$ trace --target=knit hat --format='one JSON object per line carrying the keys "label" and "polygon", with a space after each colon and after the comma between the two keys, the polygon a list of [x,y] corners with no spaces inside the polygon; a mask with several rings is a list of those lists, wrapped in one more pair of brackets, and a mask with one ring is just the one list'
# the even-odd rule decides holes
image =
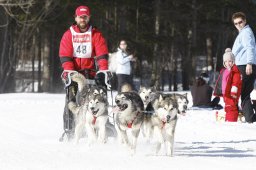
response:
{"label": "knit hat", "polygon": [[224,67],[226,67],[225,62],[225,61],[229,60],[233,61],[233,65],[235,62],[235,58],[234,54],[233,54],[231,49],[230,48],[226,48],[225,52],[223,56],[223,63]]}
{"label": "knit hat", "polygon": [[205,72],[204,72],[200,74],[200,78],[202,78],[206,83],[206,85],[209,81],[209,75]]}

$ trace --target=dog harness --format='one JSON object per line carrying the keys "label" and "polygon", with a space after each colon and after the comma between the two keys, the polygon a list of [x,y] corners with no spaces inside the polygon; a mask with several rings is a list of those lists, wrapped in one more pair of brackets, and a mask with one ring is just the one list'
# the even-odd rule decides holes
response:
{"label": "dog harness", "polygon": [[166,123],[165,121],[162,121],[162,128],[160,129],[163,129]]}
{"label": "dog harness", "polygon": [[93,125],[95,125],[97,117],[95,116],[93,116],[93,122],[92,120]]}
{"label": "dog harness", "polygon": [[132,123],[127,123],[127,127],[130,128],[131,128],[134,121],[140,112],[137,112],[136,116],[135,117],[131,122]]}

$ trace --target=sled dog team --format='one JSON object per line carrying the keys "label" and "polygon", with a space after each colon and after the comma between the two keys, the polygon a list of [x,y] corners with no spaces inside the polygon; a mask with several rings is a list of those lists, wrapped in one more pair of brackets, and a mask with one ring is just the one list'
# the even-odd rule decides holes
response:
{"label": "sled dog team", "polygon": [[[173,149],[175,129],[176,126],[178,113],[183,114],[186,112],[188,103],[187,95],[175,94],[176,93],[169,94],[165,94],[155,91],[151,88],[141,87],[138,93],[134,91],[125,90],[125,92],[121,92],[116,95],[115,100],[116,105],[112,112],[114,116],[114,124],[118,137],[119,141],[126,146],[132,155],[136,153],[136,146],[139,134],[141,129],[144,137],[149,141],[155,139],[156,142],[155,155],[160,151],[161,147],[165,147],[167,156],[173,156]],[[77,82],[78,86],[77,102],[70,101],[68,104],[68,108],[73,114],[75,118],[74,142],[78,143],[85,129],[89,146],[96,142],[106,143],[108,134],[107,129],[112,125],[109,121],[107,91],[103,88],[95,86],[91,87],[86,87],[86,79],[78,73],[72,75],[71,80]]]}

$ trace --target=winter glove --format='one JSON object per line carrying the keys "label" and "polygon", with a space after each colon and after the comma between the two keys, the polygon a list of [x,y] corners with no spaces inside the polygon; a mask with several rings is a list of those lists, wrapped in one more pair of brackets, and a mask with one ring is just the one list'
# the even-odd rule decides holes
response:
{"label": "winter glove", "polygon": [[111,89],[111,85],[109,83],[111,82],[109,81],[112,77],[112,75],[110,71],[108,70],[103,70],[99,71],[96,73],[95,80],[96,85],[100,86],[105,87],[105,88],[110,90]]}
{"label": "winter glove", "polygon": [[71,77],[70,76],[77,71],[69,70],[64,70],[61,75],[62,80],[64,83],[66,88],[67,87],[71,84]]}
{"label": "winter glove", "polygon": [[237,98],[237,96],[238,88],[236,86],[232,86],[231,91],[231,97],[235,99]]}
{"label": "winter glove", "polygon": [[105,74],[101,72],[99,73],[97,73],[95,77],[95,81],[96,85],[106,87],[105,82]]}

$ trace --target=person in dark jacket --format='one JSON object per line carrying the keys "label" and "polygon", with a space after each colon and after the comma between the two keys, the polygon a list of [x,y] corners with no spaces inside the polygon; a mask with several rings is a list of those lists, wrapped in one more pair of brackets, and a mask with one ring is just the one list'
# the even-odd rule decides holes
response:
{"label": "person in dark jacket", "polygon": [[209,77],[207,73],[203,72],[197,79],[194,85],[190,87],[193,101],[193,107],[210,108],[221,108],[223,107],[218,104],[220,100],[220,99],[221,98],[217,97],[212,100],[211,101],[213,90],[213,88],[208,84],[209,80]]}
{"label": "person in dark jacket", "polygon": [[214,92],[214,95],[223,97],[225,104],[225,113],[226,111],[225,121],[234,122],[236,122],[238,118],[238,103],[241,92],[242,86],[242,79],[241,74],[238,68],[235,64],[235,57],[230,48],[227,48],[223,56],[223,64],[225,68],[223,68],[220,72],[220,74],[217,80]]}

